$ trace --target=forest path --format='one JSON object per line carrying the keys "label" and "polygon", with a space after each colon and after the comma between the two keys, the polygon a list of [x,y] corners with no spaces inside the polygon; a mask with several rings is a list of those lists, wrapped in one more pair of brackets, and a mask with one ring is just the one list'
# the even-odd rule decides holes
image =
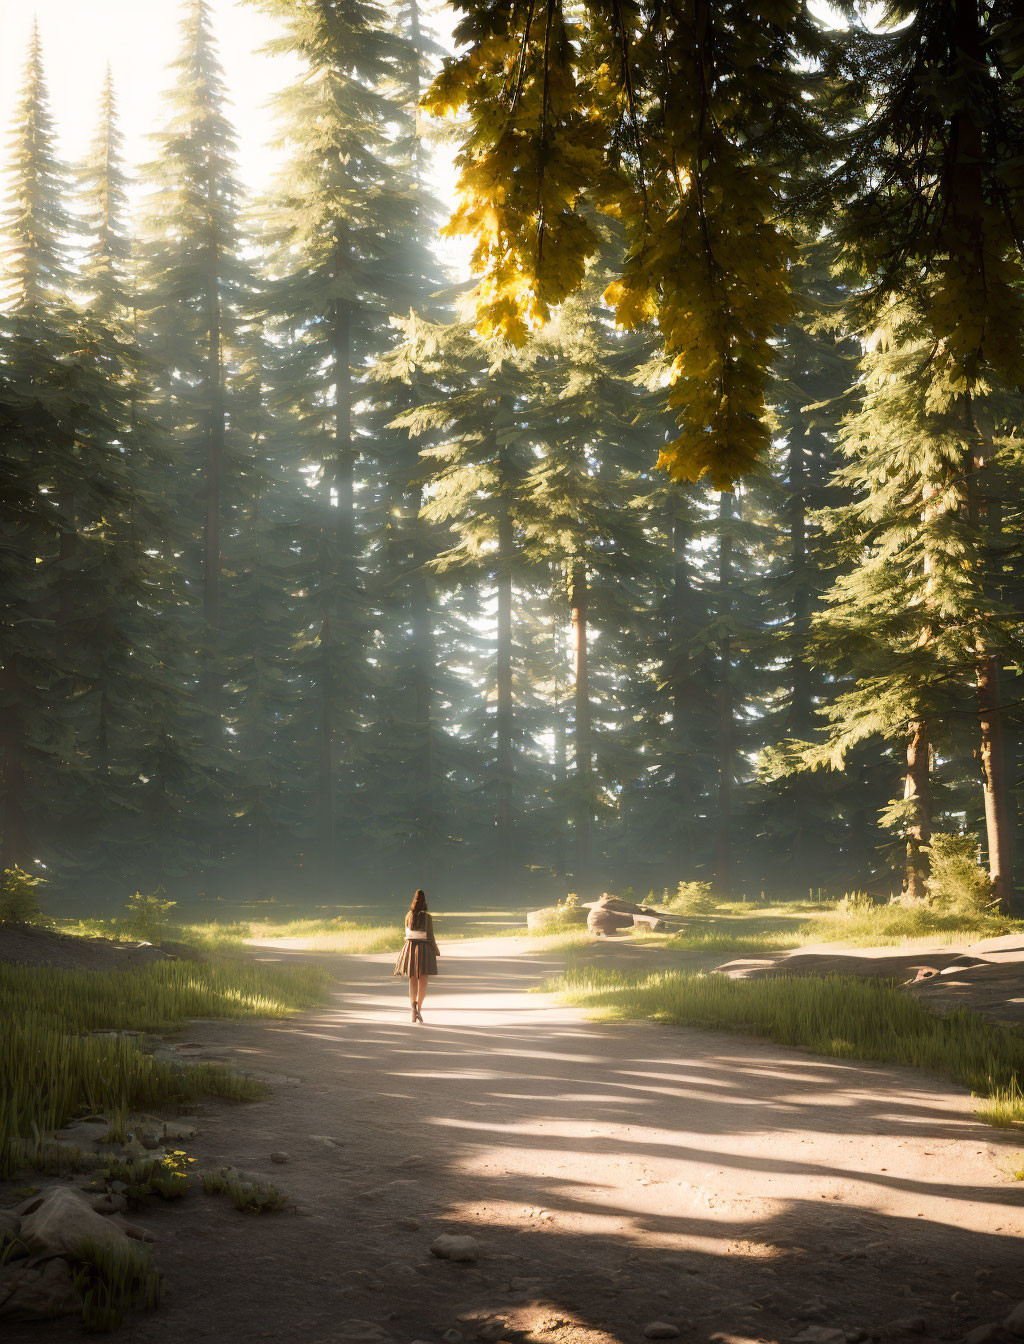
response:
{"label": "forest path", "polygon": [[[296,1202],[299,1212],[250,1218],[203,1197],[141,1215],[157,1236],[156,1256],[168,1279],[165,1305],[130,1325],[132,1341],[276,1339],[311,1344],[433,1341],[454,1328],[468,1343],[488,1316],[481,1338],[642,1344],[647,1323],[665,1320],[701,1341],[721,1331],[732,1340],[789,1339],[811,1323],[874,1331],[908,1318],[931,1338],[959,1338],[972,1324],[997,1318],[1024,1293],[1020,1236],[1024,1228],[1024,1185],[1007,1178],[1021,1140],[975,1121],[969,1096],[912,1071],[824,1059],[736,1035],[647,1024],[601,1024],[532,990],[560,964],[556,956],[533,953],[525,940],[491,939],[447,945],[419,1027],[409,1023],[405,983],[390,976],[394,955],[326,958],[340,978],[329,1007],[286,1023],[196,1023],[183,1034],[207,1057],[228,1059],[277,1079],[272,1097],[256,1105],[206,1107],[194,1152],[203,1165],[228,1162],[274,1182]],[[441,1231],[471,1232],[482,1249],[476,1266],[438,1261],[428,1250]],[[289,959],[304,954],[279,944],[257,955]],[[289,1154],[287,1166],[269,1163],[276,1149]]]}

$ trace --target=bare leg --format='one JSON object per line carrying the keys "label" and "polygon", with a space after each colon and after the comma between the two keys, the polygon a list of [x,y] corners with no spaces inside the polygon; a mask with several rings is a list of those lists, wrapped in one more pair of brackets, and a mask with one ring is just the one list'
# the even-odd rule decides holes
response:
{"label": "bare leg", "polygon": [[412,1020],[415,1021],[417,1011],[419,988],[419,978],[415,976],[409,976],[409,993],[410,1005],[412,1013]]}
{"label": "bare leg", "polygon": [[421,1009],[428,987],[429,975],[420,975],[419,980],[418,991],[416,1001],[417,1008]]}

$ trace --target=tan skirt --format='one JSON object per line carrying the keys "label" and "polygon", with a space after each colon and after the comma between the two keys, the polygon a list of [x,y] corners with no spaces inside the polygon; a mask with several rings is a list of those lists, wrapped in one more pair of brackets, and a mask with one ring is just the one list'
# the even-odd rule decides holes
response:
{"label": "tan skirt", "polygon": [[393,974],[414,977],[435,975],[438,973],[437,958],[433,947],[427,939],[407,939],[397,958]]}

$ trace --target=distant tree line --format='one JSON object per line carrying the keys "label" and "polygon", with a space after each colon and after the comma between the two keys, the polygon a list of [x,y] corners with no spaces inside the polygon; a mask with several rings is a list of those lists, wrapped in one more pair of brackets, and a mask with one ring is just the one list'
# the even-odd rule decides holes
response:
{"label": "distant tree line", "polygon": [[[243,200],[208,0],[186,0],[182,42],[136,225],[109,76],[88,161],[74,175],[58,160],[38,34],[32,40],[9,160],[0,338],[0,819],[3,867],[41,865],[63,890],[284,891],[341,899],[421,885],[493,896],[709,879],[723,895],[864,889],[923,898],[933,833],[978,836],[996,902],[1009,904],[1022,832],[1024,381],[1019,23],[993,3],[893,9],[897,28],[826,30],[794,2],[767,24],[741,4],[700,0],[701,26],[671,6],[583,4],[575,27],[553,6],[461,4],[468,54],[445,63],[416,0],[309,7],[263,0],[304,72],[279,98],[288,165],[262,200]],[[463,116],[461,229],[476,236],[483,285],[464,293],[443,273],[434,244],[441,218],[416,108],[423,100]]]}

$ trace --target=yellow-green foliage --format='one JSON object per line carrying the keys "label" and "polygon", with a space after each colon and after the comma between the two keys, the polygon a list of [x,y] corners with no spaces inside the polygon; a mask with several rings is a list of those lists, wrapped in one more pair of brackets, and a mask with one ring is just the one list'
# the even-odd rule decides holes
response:
{"label": "yellow-green foliage", "polygon": [[674,893],[665,890],[660,905],[668,911],[687,917],[696,917],[714,915],[720,903],[712,893],[712,888],[710,882],[690,881],[680,881]]}
{"label": "yellow-green foliage", "polygon": [[899,1063],[946,1076],[989,1099],[980,1114],[990,1120],[996,1106],[1006,1123],[1024,1121],[1024,1109],[1017,1079],[1024,1078],[1024,1034],[992,1023],[976,1014],[961,1011],[940,1018],[889,982],[838,975],[743,981],[721,976],[672,971],[640,975],[576,966],[552,984],[568,1000],[596,1010],[603,1016],[627,1019],[647,1019],[676,1024],[744,1032],[830,1056]]}
{"label": "yellow-green foliage", "polygon": [[125,1185],[124,1196],[131,1207],[142,1207],[154,1193],[167,1200],[185,1197],[189,1188],[190,1166],[196,1162],[183,1150],[175,1150],[162,1156],[128,1159],[115,1159],[104,1167],[102,1177],[105,1182],[118,1181]]}
{"label": "yellow-green foliage", "polygon": [[167,1101],[189,1101],[207,1093],[240,1100],[261,1095],[261,1085],[215,1063],[181,1065],[153,1058],[137,1037],[92,1035],[99,1031],[156,1031],[174,1028],[193,1017],[282,1016],[314,1007],[325,999],[330,977],[324,969],[311,966],[280,967],[237,962],[206,964],[163,962],[129,970],[104,973],[0,964],[0,1080],[0,1175],[7,1175],[22,1154],[24,1141],[61,1126],[82,1110],[98,1111],[147,1109]]}
{"label": "yellow-green foliage", "polygon": [[0,880],[0,924],[22,926],[37,922],[42,918],[36,894],[36,888],[44,883],[45,879],[28,873],[16,866],[4,871]]}
{"label": "yellow-green foliage", "polygon": [[128,915],[127,926],[134,937],[145,941],[158,942],[168,936],[167,931],[169,927],[169,912],[176,905],[176,901],[165,899],[162,887],[156,891],[148,893],[137,892],[131,896],[126,904]]}
{"label": "yellow-green foliage", "polygon": [[299,919],[280,924],[252,923],[249,938],[303,938],[306,950],[367,954],[400,950],[404,940],[402,918],[397,918],[392,925],[374,925],[339,918],[335,919]]}
{"label": "yellow-green foliage", "polygon": [[906,940],[928,938],[947,943],[965,942],[1024,930],[1024,922],[988,913],[926,904],[907,906],[895,903],[875,905],[864,901],[843,903],[800,926],[799,933],[801,942],[844,941],[863,946],[897,945]]}
{"label": "yellow-green foliage", "polygon": [[[979,1117],[997,1128],[1009,1128],[1024,1123],[1024,1093],[1015,1077],[1006,1087],[994,1087],[978,1108]],[[1015,1174],[1015,1179],[1024,1179],[1024,1170]]]}

